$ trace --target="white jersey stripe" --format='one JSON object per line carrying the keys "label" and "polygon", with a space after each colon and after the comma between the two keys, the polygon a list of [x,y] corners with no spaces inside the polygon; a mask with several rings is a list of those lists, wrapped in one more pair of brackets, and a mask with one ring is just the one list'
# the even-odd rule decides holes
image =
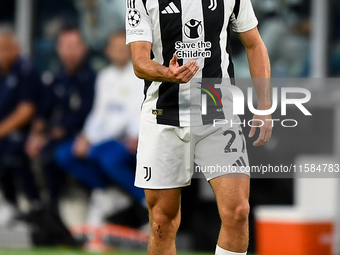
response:
{"label": "white jersey stripe", "polygon": [[172,10],[176,13],[179,13],[180,12],[176,6],[172,1],[169,5]]}
{"label": "white jersey stripe", "polygon": [[[182,19],[184,23],[188,23],[191,19],[197,20],[200,24],[201,30],[199,31],[201,35],[198,38],[194,39],[189,38],[186,32],[184,27],[183,30],[183,43],[196,43],[201,41],[205,42],[204,33],[204,24],[202,6],[200,0],[194,0],[198,2],[194,7],[190,2],[191,1],[182,0],[182,9],[187,11],[182,12]],[[181,123],[187,122],[196,123],[196,125],[201,125],[202,121],[199,115],[195,114],[192,114],[195,109],[187,107],[180,107],[180,113],[179,115]],[[190,97],[190,83],[186,84],[181,84],[180,89],[179,97],[179,101],[180,105],[186,106],[190,103],[195,99]],[[194,77],[195,78],[202,78],[202,70],[204,67],[204,58],[194,58],[197,62],[200,68]],[[183,58],[183,65],[192,59]],[[196,87],[201,87],[198,83]]]}

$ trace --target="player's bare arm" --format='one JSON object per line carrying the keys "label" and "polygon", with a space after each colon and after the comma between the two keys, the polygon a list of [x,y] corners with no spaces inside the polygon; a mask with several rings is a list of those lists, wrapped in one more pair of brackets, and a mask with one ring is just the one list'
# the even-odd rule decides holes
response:
{"label": "player's bare arm", "polygon": [[164,66],[150,59],[151,46],[151,42],[138,41],[130,44],[131,48],[132,58],[134,69],[136,76],[143,79],[154,81],[168,82],[179,83],[185,83],[189,82],[191,78],[195,75],[199,68],[196,61],[192,60],[185,64],[186,65],[179,66],[178,62],[178,58],[175,53],[169,64],[169,67]]}
{"label": "player's bare arm", "polygon": [[[271,108],[270,83],[270,63],[268,55],[267,50],[260,36],[257,28],[252,29],[246,32],[239,33],[239,37],[246,49],[249,64],[250,72],[258,98],[258,110],[266,110]],[[271,120],[271,115],[254,115],[253,119],[263,120],[264,124],[260,129],[260,133],[258,139],[252,144],[255,146],[260,146],[264,144],[271,138],[272,130],[272,122],[267,120]],[[249,137],[253,137],[256,131],[256,126],[261,126],[263,122],[259,121],[253,121],[251,131],[250,129]]]}

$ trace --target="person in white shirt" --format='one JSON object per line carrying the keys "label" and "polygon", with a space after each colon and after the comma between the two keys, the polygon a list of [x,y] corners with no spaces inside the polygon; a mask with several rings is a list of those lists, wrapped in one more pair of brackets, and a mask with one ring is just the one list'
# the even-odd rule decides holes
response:
{"label": "person in white shirt", "polygon": [[[145,196],[143,190],[134,186],[135,156],[138,138],[140,109],[143,98],[143,81],[137,78],[133,71],[133,67],[130,57],[129,47],[125,45],[125,32],[117,32],[109,40],[106,50],[106,54],[113,64],[102,71],[98,76],[95,89],[95,99],[93,108],[85,123],[82,133],[72,140],[66,142],[58,148],[55,157],[60,167],[80,181],[93,189],[92,197],[106,209],[94,207],[98,210],[103,210],[107,213],[121,209],[129,203],[129,199],[124,199],[120,193],[120,206],[113,202],[117,197],[117,190],[115,190],[115,197],[111,197],[105,190],[112,183],[128,193],[141,205],[145,206]],[[95,220],[88,219],[88,224],[97,225],[102,223],[97,216]]]}

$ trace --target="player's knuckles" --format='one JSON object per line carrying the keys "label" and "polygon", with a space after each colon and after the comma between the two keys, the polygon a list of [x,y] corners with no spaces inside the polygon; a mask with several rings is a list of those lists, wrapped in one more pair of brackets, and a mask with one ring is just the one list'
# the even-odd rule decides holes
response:
{"label": "player's knuckles", "polygon": [[265,141],[265,137],[259,137],[258,141],[260,142],[258,143],[264,143]]}
{"label": "player's knuckles", "polygon": [[261,139],[261,141],[260,139],[258,143],[261,145],[265,143],[265,140]]}

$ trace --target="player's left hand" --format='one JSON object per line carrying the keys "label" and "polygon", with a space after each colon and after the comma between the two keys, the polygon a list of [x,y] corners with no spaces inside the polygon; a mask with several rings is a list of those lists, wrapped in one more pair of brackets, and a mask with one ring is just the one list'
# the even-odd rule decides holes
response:
{"label": "player's left hand", "polygon": [[250,129],[249,136],[250,138],[254,136],[256,132],[256,128],[259,127],[260,129],[260,133],[258,139],[252,144],[255,146],[260,146],[265,144],[271,138],[272,132],[272,119],[271,115],[256,115],[256,113],[253,117],[252,126],[251,131]]}

